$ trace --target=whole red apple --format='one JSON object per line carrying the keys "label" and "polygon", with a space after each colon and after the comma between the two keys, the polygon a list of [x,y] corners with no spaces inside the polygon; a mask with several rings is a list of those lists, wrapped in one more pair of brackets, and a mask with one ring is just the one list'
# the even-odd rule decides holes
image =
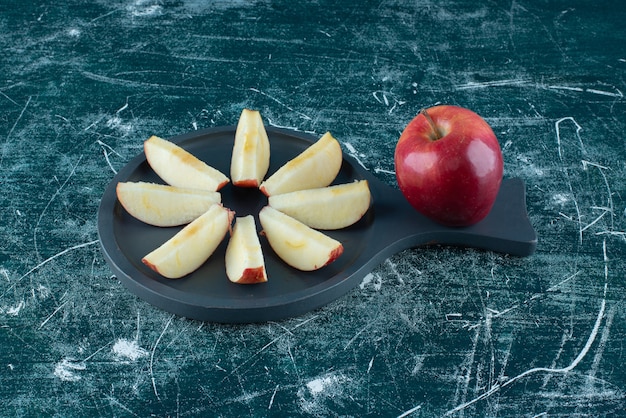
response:
{"label": "whole red apple", "polygon": [[468,226],[481,221],[490,211],[494,203],[502,181],[503,167],[502,153],[497,139],[492,129],[482,117],[468,109],[450,105],[440,105],[421,111],[406,127],[399,138],[395,151],[395,168],[397,181],[401,191],[408,201],[416,210],[433,220],[448,226]]}

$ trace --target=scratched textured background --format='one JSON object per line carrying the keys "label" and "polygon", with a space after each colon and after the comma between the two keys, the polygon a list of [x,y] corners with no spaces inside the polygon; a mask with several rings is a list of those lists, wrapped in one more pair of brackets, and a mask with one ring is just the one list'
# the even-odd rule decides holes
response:
{"label": "scratched textured background", "polygon": [[[0,414],[4,416],[299,416],[613,416],[626,408],[625,340],[626,212],[626,100],[626,8],[621,0],[602,2],[566,1],[376,1],[342,2],[151,0],[28,2],[0,1]],[[170,136],[201,128],[235,123],[243,106],[259,109],[269,124],[318,133],[331,130],[344,147],[382,180],[394,185],[392,154],[399,133],[420,108],[441,102],[468,106],[488,119],[502,144],[506,176],[525,179],[529,216],[540,237],[537,253],[527,259],[456,247],[405,250],[380,264],[350,294],[312,313],[281,322],[256,325],[226,326],[183,319],[158,310],[126,291],[111,273],[98,249],[96,218],[100,197],[117,170],[141,151],[142,141],[152,134]]]}

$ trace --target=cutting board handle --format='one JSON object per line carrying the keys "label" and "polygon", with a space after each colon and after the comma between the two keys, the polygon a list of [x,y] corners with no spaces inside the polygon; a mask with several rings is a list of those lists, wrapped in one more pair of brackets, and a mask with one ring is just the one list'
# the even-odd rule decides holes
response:
{"label": "cutting board handle", "polygon": [[373,234],[376,238],[370,249],[369,256],[380,259],[408,248],[437,244],[476,248],[519,256],[528,256],[534,253],[538,241],[536,232],[530,222],[527,212],[524,182],[518,178],[505,179],[502,183],[495,204],[487,217],[478,223],[467,227],[447,227],[430,220],[415,210],[406,200],[399,190],[391,187],[374,178],[369,180],[374,202],[376,222]]}

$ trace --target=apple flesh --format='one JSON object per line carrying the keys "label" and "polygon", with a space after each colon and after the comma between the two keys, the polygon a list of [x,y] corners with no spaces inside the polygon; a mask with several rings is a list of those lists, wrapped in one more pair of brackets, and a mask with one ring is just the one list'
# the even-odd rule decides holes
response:
{"label": "apple flesh", "polygon": [[223,241],[229,230],[231,237],[226,247],[225,260],[226,272],[230,282],[244,284],[268,281],[259,235],[264,235],[277,256],[290,266],[303,271],[317,270],[336,260],[344,251],[343,244],[317,229],[341,229],[353,224],[363,217],[371,205],[371,195],[367,181],[363,180],[348,184],[329,186],[336,178],[343,162],[343,154],[339,142],[328,132],[278,169],[273,175],[263,180],[269,168],[270,153],[269,140],[259,112],[245,109],[241,113],[235,136],[231,160],[231,177],[235,187],[254,187],[268,197],[268,204],[259,212],[258,217],[263,230],[257,234],[254,216],[250,215],[235,219],[235,226],[231,229],[235,213],[222,205],[219,190],[232,180],[173,142],[154,136],[143,142],[147,163],[166,184],[139,182],[120,182],[117,186],[117,196],[120,203],[130,215],[151,225],[165,227],[187,224],[171,238],[143,257],[141,261],[148,267],[166,278],[176,279],[188,275],[205,263]]}
{"label": "apple flesh", "polygon": [[129,214],[139,220],[150,225],[162,227],[178,226],[189,223],[207,211],[212,204],[221,202],[221,193],[204,190],[183,188],[167,185],[144,182],[119,182],[116,187],[116,194],[120,203]]}
{"label": "apple flesh", "polygon": [[259,111],[244,109],[240,116],[235,135],[234,144],[232,152],[230,173],[233,185],[240,187],[258,187],[265,176],[269,168],[270,158],[270,146],[268,137]]}
{"label": "apple flesh", "polygon": [[302,190],[278,195],[273,195],[268,198],[268,205],[296,219],[312,228],[326,230],[334,230],[348,227],[360,220],[370,207],[371,195],[367,180],[362,180],[349,183],[319,188]]}
{"label": "apple flesh", "polygon": [[260,222],[263,228],[263,232],[274,252],[287,264],[301,271],[311,271],[319,269],[329,264],[338,258],[343,252],[343,245],[338,241],[321,232],[311,228],[291,217],[266,205],[259,213]]}
{"label": "apple flesh", "polygon": [[227,184],[230,180],[225,175],[218,170],[208,165],[181,147],[169,141],[156,136],[153,136],[144,142],[144,151],[149,164],[159,177],[172,186],[202,189],[212,191],[217,191]]}
{"label": "apple flesh", "polygon": [[492,129],[484,119],[469,109],[448,105],[442,105],[423,110],[406,126],[397,143],[394,157],[397,182],[401,191],[411,205],[418,211],[429,218],[446,226],[468,226],[478,222],[485,218],[493,206],[501,184],[503,171],[503,159],[498,141]]}
{"label": "apple flesh", "polygon": [[297,156],[287,162],[260,185],[260,190],[267,196],[301,190],[328,186],[336,177],[339,172],[343,158],[342,151],[338,141],[328,132]]}
{"label": "apple flesh", "polygon": [[180,278],[192,272],[201,266],[208,259],[223,240],[232,223],[234,213],[220,204],[213,204],[206,212],[183,228],[171,238],[142,258],[142,262],[150,268],[165,277],[172,279]]}
{"label": "apple flesh", "polygon": [[227,276],[231,282],[242,284],[251,284],[267,282],[267,275],[262,250],[258,236],[255,221],[253,215],[246,215],[248,216],[236,218],[234,227],[226,250],[225,259],[225,264]]}

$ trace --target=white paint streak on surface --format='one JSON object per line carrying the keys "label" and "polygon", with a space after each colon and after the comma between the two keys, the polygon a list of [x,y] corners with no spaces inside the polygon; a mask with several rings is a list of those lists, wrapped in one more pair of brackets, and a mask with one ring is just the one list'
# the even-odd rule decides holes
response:
{"label": "white paint streak on surface", "polygon": [[67,300],[61,304],[40,324],[39,329],[43,328],[53,316],[63,308],[68,302]]}
{"label": "white paint streak on surface", "polygon": [[75,373],[86,369],[85,364],[80,362],[76,362],[70,359],[65,358],[55,365],[54,375],[62,381],[75,382],[80,380],[81,376]]}
{"label": "white paint streak on surface", "polygon": [[575,86],[557,85],[550,85],[546,86],[540,83],[533,83],[529,80],[519,79],[504,79],[502,80],[495,80],[483,82],[475,82],[471,81],[461,85],[456,86],[457,91],[458,90],[479,89],[491,87],[518,86],[528,86],[532,88],[546,88],[550,90],[557,90],[570,91],[580,93],[586,93],[622,99],[624,96],[623,92],[617,88],[613,86],[614,91],[609,91],[592,88],[579,87]]}
{"label": "white paint streak on surface", "polygon": [[112,147],[105,143],[100,140],[95,141],[101,146],[103,153],[104,156],[107,163],[115,175],[116,173],[117,175],[117,171],[113,166],[109,158],[110,154],[114,154],[121,158],[121,155],[112,148]]}
{"label": "white paint streak on surface", "polygon": [[384,168],[376,168],[373,170],[377,173],[394,174],[395,176],[395,171],[383,169]]}
{"label": "white paint streak on surface", "polygon": [[139,359],[148,355],[148,351],[144,349],[138,345],[137,341],[120,338],[115,343],[112,348],[113,353],[120,358],[129,359],[127,360],[135,361]]}
{"label": "white paint streak on surface", "polygon": [[497,80],[485,82],[469,82],[465,84],[455,87],[459,90],[474,89],[491,87],[510,86],[526,85],[530,82],[528,80],[518,79],[506,79],[502,80]]}
{"label": "white paint streak on surface", "polygon": [[95,244],[99,242],[99,240],[94,240],[92,241],[76,245],[72,247],[66,249],[52,256],[41,262],[32,268],[19,278],[13,285],[6,289],[4,293],[0,295],[2,297],[15,287],[17,283],[21,282],[24,278],[28,276],[41,267],[51,261],[73,250],[89,246]]}
{"label": "white paint streak on surface", "polygon": [[379,275],[378,274],[368,273],[363,279],[359,286],[361,288],[359,289],[364,289],[369,285],[371,284],[374,289],[374,290],[378,291],[381,289],[382,285],[382,281]]}
{"label": "white paint streak on surface", "polygon": [[421,408],[423,406],[419,405],[406,411],[397,417],[399,418],[403,418],[408,416],[417,411],[421,409]]}
{"label": "white paint streak on surface", "polygon": [[77,38],[81,35],[81,31],[80,30],[75,28],[70,28],[67,33],[69,37]]}
{"label": "white paint streak on surface", "polygon": [[[557,148],[560,161],[564,165],[563,153],[562,149],[561,130],[560,125],[565,121],[570,121],[576,128],[576,135],[580,145],[580,149],[583,154],[586,154],[584,145],[580,136],[580,132],[582,128],[573,117],[565,117],[556,121],[555,125]],[[579,227],[579,241],[582,245],[583,235],[581,213],[579,205],[575,197],[573,200],[577,216],[577,220]],[[566,168],[562,168],[567,178],[567,185],[572,196],[575,196],[569,172]]]}
{"label": "white paint streak on surface", "polygon": [[11,316],[15,316],[19,315],[20,311],[25,307],[25,301],[21,301],[16,305],[5,309],[6,314]]}
{"label": "white paint streak on surface", "polygon": [[603,254],[605,265],[605,280],[603,296],[595,322],[585,344],[579,353],[569,365],[560,368],[550,367],[537,367],[529,369],[505,381],[504,383],[495,385],[477,397],[469,401],[465,402],[446,412],[445,416],[449,416],[461,411],[479,401],[487,398],[504,388],[511,385],[527,376],[539,373],[565,374],[575,369],[590,351],[592,346],[596,339],[605,313],[607,299],[608,283],[608,259],[606,251],[606,240],[603,245]]}
{"label": "white paint streak on surface", "polygon": [[171,323],[174,318],[174,315],[172,315],[167,322],[158,338],[157,339],[152,349],[150,356],[149,368],[152,384],[153,390],[155,395],[159,401],[161,400],[157,388],[156,379],[153,371],[154,359],[157,347],[159,344],[166,331],[169,327]]}
{"label": "white paint streak on surface", "polygon": [[359,165],[365,169],[368,170],[368,169],[361,160],[362,159],[359,158],[364,156],[364,154],[360,153],[358,153],[356,149],[351,143],[345,142],[344,143],[344,144],[348,151],[350,156],[354,158]]}
{"label": "white paint streak on surface", "polygon": [[133,4],[128,6],[127,9],[131,16],[136,17],[149,17],[156,16],[161,14],[163,10],[162,6],[158,4],[149,4],[153,2],[147,0],[136,0]]}
{"label": "white paint streak on surface", "polygon": [[[343,374],[336,372],[329,372],[306,383],[306,388],[308,389],[308,393],[314,397],[323,396],[333,397],[342,391],[342,385],[347,379]],[[299,395],[302,396],[302,392],[300,391]]]}
{"label": "white paint streak on surface", "polygon": [[249,90],[260,94],[274,101],[278,104],[290,111],[295,113],[305,120],[309,120],[310,121],[314,119],[311,117],[301,112],[300,112],[289,106],[280,100],[272,96],[267,93],[256,88],[250,88]]}

